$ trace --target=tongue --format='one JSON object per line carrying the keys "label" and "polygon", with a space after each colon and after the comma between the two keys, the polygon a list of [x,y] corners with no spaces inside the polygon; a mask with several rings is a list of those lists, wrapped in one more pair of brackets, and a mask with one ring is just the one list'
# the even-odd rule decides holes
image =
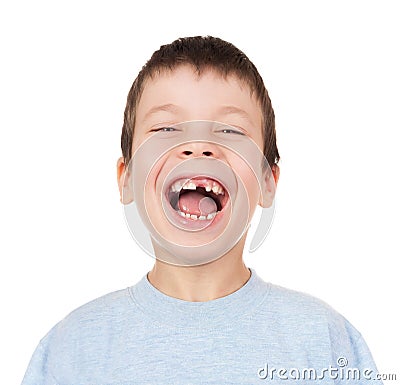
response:
{"label": "tongue", "polygon": [[180,195],[178,204],[181,211],[199,216],[202,215],[206,216],[216,211],[217,211],[217,206],[213,199],[209,197],[206,197],[202,194],[195,191],[191,191],[193,192],[188,192]]}

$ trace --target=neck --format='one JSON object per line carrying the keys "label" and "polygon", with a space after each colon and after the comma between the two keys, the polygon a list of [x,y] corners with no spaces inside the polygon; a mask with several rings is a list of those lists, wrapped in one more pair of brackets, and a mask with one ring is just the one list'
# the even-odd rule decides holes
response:
{"label": "neck", "polygon": [[208,301],[229,295],[242,287],[248,280],[251,274],[249,270],[245,265],[242,258],[244,243],[245,239],[242,239],[233,249],[223,256],[216,260],[200,266],[179,266],[168,264],[157,259],[152,269],[148,274],[148,279],[152,285],[160,291],[169,296],[187,301],[198,302]]}

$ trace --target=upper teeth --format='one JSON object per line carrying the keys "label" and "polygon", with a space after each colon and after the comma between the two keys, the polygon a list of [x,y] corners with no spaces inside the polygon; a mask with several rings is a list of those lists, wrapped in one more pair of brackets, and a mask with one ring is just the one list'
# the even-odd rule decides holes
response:
{"label": "upper teeth", "polygon": [[192,190],[196,190],[196,186],[197,187],[195,183],[189,181],[189,183],[188,181],[185,185],[184,184],[182,188],[185,189]]}
{"label": "upper teeth", "polygon": [[[196,181],[189,180],[183,179],[184,180],[179,180],[174,183],[171,187],[171,191],[174,192],[180,192],[182,189],[187,190],[196,190],[197,184],[196,186]],[[217,182],[209,180],[204,181],[204,179],[200,182],[199,180],[198,185],[204,187],[207,192],[213,191],[216,194],[220,194],[224,195],[224,188]]]}

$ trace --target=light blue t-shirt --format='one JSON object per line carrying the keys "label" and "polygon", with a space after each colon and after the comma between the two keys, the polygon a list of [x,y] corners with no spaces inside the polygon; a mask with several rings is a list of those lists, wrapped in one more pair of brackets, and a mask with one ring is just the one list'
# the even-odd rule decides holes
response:
{"label": "light blue t-shirt", "polygon": [[323,302],[311,296],[283,288],[263,281],[251,268],[252,275],[245,285],[230,295],[206,302],[190,302],[167,296],[152,286],[145,275],[135,286],[100,297],[75,310],[51,329],[40,342],[34,353],[22,383],[24,385],[129,385],[138,384],[190,385],[227,384],[254,385],[266,383],[274,384],[383,384],[375,378],[377,371],[367,346],[359,332],[343,317]]}

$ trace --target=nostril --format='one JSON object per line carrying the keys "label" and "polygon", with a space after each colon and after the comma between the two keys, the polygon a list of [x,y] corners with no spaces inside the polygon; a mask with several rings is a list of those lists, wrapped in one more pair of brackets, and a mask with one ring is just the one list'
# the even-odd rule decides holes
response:
{"label": "nostril", "polygon": [[211,156],[212,154],[213,153],[209,151],[205,151],[204,150],[203,155],[207,156]]}
{"label": "nostril", "polygon": [[182,154],[187,155],[191,155],[192,153],[192,152],[187,150],[182,152],[184,153]]}

